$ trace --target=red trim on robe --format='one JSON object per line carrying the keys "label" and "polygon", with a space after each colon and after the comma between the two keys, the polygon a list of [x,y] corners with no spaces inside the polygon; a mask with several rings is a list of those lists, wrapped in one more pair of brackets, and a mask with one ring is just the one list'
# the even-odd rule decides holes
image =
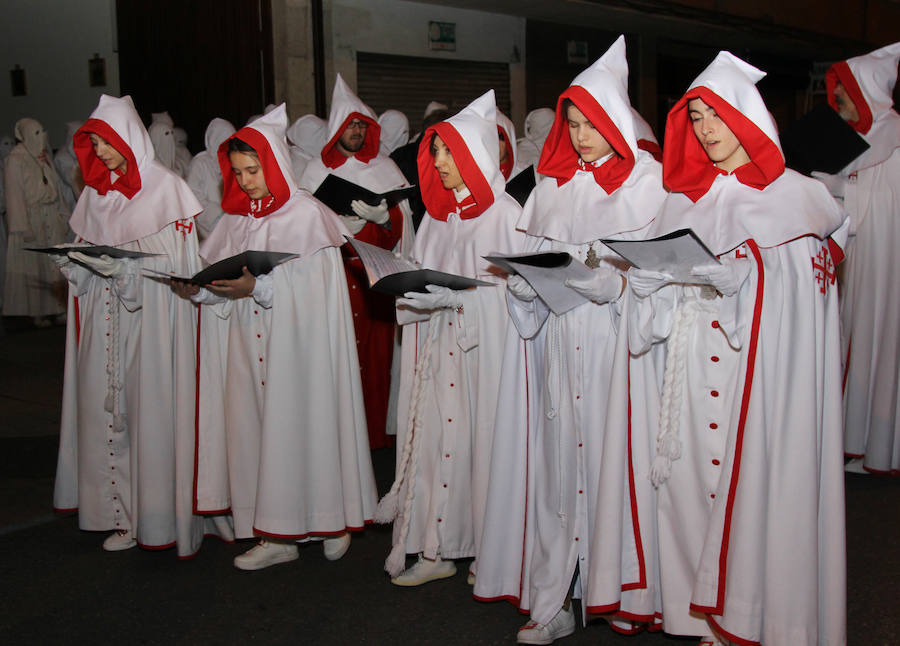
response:
{"label": "red trim on robe", "polygon": [[752,387],[763,303],[765,277],[763,265],[758,246],[752,239],[745,241],[754,258],[757,266],[757,282],[751,332],[748,344],[746,369],[736,437],[734,460],[726,503],[723,537],[719,557],[718,593],[716,607],[709,607],[691,603],[689,608],[697,613],[722,615],[724,611],[729,546],[731,530],[731,523],[740,471],[744,435]]}
{"label": "red trim on robe", "polygon": [[690,100],[698,98],[711,107],[739,140],[751,161],[737,168],[732,174],[743,184],[761,190],[780,176],[785,170],[784,159],[776,144],[751,120],[709,89],[703,86],[690,89],[670,111],[667,118],[663,151],[663,184],[668,191],[685,193],[694,203],[700,199],[710,188],[718,175],[727,174],[713,164],[694,133],[688,114],[688,104]]}
{"label": "red trim on robe", "polygon": [[80,311],[79,306],[78,297],[73,297],[73,312],[75,319],[76,349],[80,343],[80,331],[81,326],[80,317]]}
{"label": "red trim on robe", "polygon": [[[253,533],[259,536],[264,537],[277,539],[300,540],[306,538],[315,536],[330,537],[334,537],[339,536],[347,532],[359,532],[364,530],[364,527],[345,527],[344,529],[332,531],[312,531],[301,534],[279,534],[260,530],[254,526],[252,529]],[[373,520],[365,520],[364,525],[372,524]]]}
{"label": "red trim on robe", "polygon": [[152,551],[161,551],[165,550],[170,549],[176,546],[177,542],[173,540],[173,542],[167,544],[161,545],[148,545],[138,542],[137,543],[138,547],[145,550]]}
{"label": "red trim on robe", "polygon": [[[118,191],[130,200],[142,187],[140,172],[132,149],[108,123],[91,117],[78,129],[73,137],[73,148],[77,158],[85,185],[94,188],[101,196],[112,190]],[[115,173],[119,176],[113,182],[110,178],[111,172],[95,153],[89,136],[93,133],[101,137],[126,160],[126,170],[124,174]]]}
{"label": "red trim on robe", "polygon": [[630,384],[630,360],[627,371],[628,407],[628,425],[627,430],[628,452],[628,481],[633,531],[639,567],[639,581],[622,585],[622,591],[638,589],[643,589],[647,588],[646,566],[641,535],[640,524],[637,509],[637,499],[635,485],[632,443],[632,410]]}
{"label": "red trim on robe", "polygon": [[459,213],[460,219],[471,219],[479,216],[494,203],[495,197],[488,182],[473,157],[464,140],[452,124],[448,122],[439,122],[426,130],[422,137],[417,154],[417,162],[421,193],[428,215],[440,221],[447,221],[449,214],[457,212],[459,206],[453,190],[444,188],[431,153],[432,134],[437,134],[449,149],[465,185],[469,189],[475,205]]}
{"label": "red trim on robe", "polygon": [[[223,194],[221,206],[226,213],[238,215],[251,215],[257,218],[262,217],[276,211],[287,202],[291,195],[291,191],[266,137],[260,132],[251,127],[244,127],[223,142],[218,149],[217,156],[223,180]],[[228,151],[228,144],[233,139],[239,139],[254,148],[260,161],[260,164],[270,196],[253,201],[240,187],[233,174]]]}
{"label": "red trim on robe", "polygon": [[723,636],[729,641],[740,646],[761,646],[761,642],[744,639],[725,630],[711,617],[707,616],[708,622],[712,625],[716,632],[720,633]]}
{"label": "red trim on robe", "polygon": [[197,319],[196,351],[195,374],[195,413],[194,453],[193,460],[194,464],[192,501],[194,514],[199,514],[197,490],[198,486],[199,452],[199,421],[200,399],[200,365],[201,357],[200,352],[201,330],[201,318],[202,308],[198,306]]}
{"label": "red trim on robe", "polygon": [[856,131],[862,134],[867,134],[873,125],[873,117],[870,107],[863,94],[854,75],[846,61],[841,61],[832,65],[826,73],[826,88],[828,104],[835,112],[839,111],[834,95],[834,89],[839,81],[856,107],[859,117],[857,121],[847,121]]}
{"label": "red trim on robe", "polygon": [[502,126],[498,125],[498,136],[502,134],[503,138],[502,140],[506,149],[507,155],[506,161],[500,163],[500,170],[505,180],[509,179],[514,168],[514,154],[512,149],[512,145],[509,139],[509,134]]}
{"label": "red trim on robe", "polygon": [[380,144],[380,126],[378,122],[369,117],[358,112],[351,112],[332,138],[324,146],[320,156],[325,166],[333,170],[344,164],[350,158],[337,149],[338,141],[347,129],[349,123],[355,119],[368,123],[362,148],[351,156],[366,164],[378,155]]}

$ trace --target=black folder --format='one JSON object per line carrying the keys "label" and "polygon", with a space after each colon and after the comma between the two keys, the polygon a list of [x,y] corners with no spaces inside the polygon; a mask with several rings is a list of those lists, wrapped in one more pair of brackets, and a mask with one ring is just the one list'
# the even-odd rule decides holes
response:
{"label": "black folder", "polygon": [[530,194],[536,185],[534,170],[534,166],[532,165],[522,171],[507,182],[506,187],[506,193],[510,194],[523,207]]}
{"label": "black folder", "polygon": [[298,254],[279,252],[250,250],[224,259],[210,265],[191,277],[181,276],[172,273],[147,269],[143,270],[145,274],[152,278],[164,278],[203,286],[217,280],[232,280],[242,277],[242,267],[246,266],[249,272],[254,276],[268,273],[276,266],[288,260],[298,257]]}
{"label": "black folder", "polygon": [[826,103],[821,103],[783,132],[780,137],[787,167],[806,175],[816,171],[832,174],[837,173],[869,148],[869,144]]}
{"label": "black folder", "polygon": [[329,174],[316,190],[313,195],[339,215],[355,215],[350,205],[353,200],[360,200],[372,206],[377,206],[382,199],[386,199],[389,209],[416,192],[414,186],[400,188],[379,194],[333,174]]}

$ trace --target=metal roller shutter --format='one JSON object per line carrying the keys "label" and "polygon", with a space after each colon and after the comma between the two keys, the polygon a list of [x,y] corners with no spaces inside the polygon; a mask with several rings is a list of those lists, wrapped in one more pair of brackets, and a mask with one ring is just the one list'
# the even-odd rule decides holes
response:
{"label": "metal roller shutter", "polygon": [[378,115],[387,109],[397,109],[409,118],[411,135],[420,130],[425,108],[431,101],[438,101],[449,106],[452,115],[489,89],[494,88],[499,109],[509,116],[510,109],[509,66],[505,63],[466,61],[357,52],[358,94]]}

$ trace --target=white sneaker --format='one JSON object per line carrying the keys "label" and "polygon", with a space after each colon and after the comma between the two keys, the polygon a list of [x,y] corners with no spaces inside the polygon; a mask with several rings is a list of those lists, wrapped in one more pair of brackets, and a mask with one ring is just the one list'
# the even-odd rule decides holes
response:
{"label": "white sneaker", "polygon": [[126,550],[134,547],[138,544],[129,530],[119,530],[109,535],[104,541],[102,545],[103,550],[113,552]]}
{"label": "white sneaker", "polygon": [[529,621],[518,631],[517,642],[521,644],[546,645],[552,643],[557,639],[571,635],[575,630],[575,619],[571,604],[568,609],[561,609],[548,624],[541,624],[534,621]]}
{"label": "white sneaker", "polygon": [[325,538],[323,542],[323,551],[327,560],[332,561],[338,560],[343,557],[349,548],[351,541],[350,533],[346,532],[336,537]]}
{"label": "white sneaker", "polygon": [[234,558],[234,566],[239,569],[249,571],[262,569],[270,566],[299,559],[298,546],[294,543],[273,542],[263,539],[255,546],[246,552]]}
{"label": "white sneaker", "polygon": [[868,474],[869,472],[865,470],[864,465],[864,458],[853,458],[845,464],[844,468],[845,472],[860,474]]}
{"label": "white sneaker", "polygon": [[409,587],[418,586],[431,581],[451,577],[456,574],[456,567],[453,561],[442,561],[439,557],[433,561],[425,558],[420,554],[418,562],[391,580],[392,583],[399,586]]}

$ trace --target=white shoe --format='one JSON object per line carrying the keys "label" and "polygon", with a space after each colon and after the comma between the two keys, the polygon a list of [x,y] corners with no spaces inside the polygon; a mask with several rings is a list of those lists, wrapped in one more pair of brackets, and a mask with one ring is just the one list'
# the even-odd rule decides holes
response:
{"label": "white shoe", "polygon": [[860,474],[868,474],[869,472],[865,470],[864,465],[864,458],[853,458],[845,464],[844,468],[845,472]]}
{"label": "white shoe", "polygon": [[561,609],[548,624],[541,624],[534,621],[529,621],[518,631],[517,642],[521,644],[546,645],[552,643],[557,639],[571,635],[575,630],[575,619],[571,604],[568,609]]}
{"label": "white shoe", "polygon": [[126,550],[136,546],[137,542],[129,530],[119,530],[109,535],[104,541],[102,545],[103,550],[113,552]]}
{"label": "white shoe", "polygon": [[234,566],[239,569],[249,571],[262,569],[270,566],[295,560],[299,558],[297,545],[293,543],[274,542],[263,539],[255,546],[246,552],[234,558]]}
{"label": "white shoe", "polygon": [[409,587],[418,586],[431,581],[451,577],[456,574],[456,567],[453,561],[442,561],[439,557],[433,561],[425,558],[420,555],[417,563],[412,566],[390,581],[397,586]]}
{"label": "white shoe", "polygon": [[336,561],[343,557],[349,548],[351,541],[350,533],[346,532],[336,537],[325,538],[323,542],[323,551],[327,560],[332,561]]}

